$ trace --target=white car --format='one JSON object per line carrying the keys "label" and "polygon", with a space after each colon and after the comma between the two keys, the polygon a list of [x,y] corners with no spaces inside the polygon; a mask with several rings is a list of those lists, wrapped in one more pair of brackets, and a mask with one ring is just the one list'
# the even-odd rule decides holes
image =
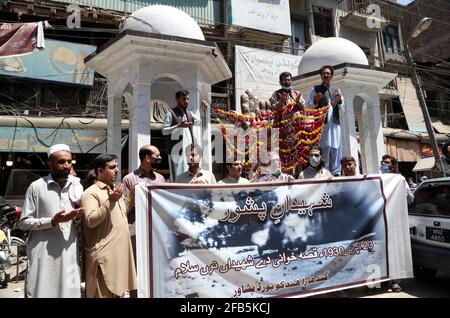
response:
{"label": "white car", "polygon": [[409,217],[412,253],[415,277],[428,278],[434,277],[437,271],[442,271],[450,273],[450,177],[445,178],[431,179],[425,181],[418,186],[414,193],[415,198],[413,203],[409,205]]}

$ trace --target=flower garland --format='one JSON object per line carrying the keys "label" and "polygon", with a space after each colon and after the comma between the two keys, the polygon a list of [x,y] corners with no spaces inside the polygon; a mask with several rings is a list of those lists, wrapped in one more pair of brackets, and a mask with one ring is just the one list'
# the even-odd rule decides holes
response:
{"label": "flower garland", "polygon": [[[315,109],[297,109],[297,102],[291,102],[281,107],[276,111],[270,111],[256,115],[240,114],[233,111],[226,111],[218,108],[214,108],[214,113],[234,123],[235,127],[243,127],[244,129],[255,128],[257,133],[261,129],[279,128],[279,137],[278,141],[280,146],[279,150],[282,172],[292,174],[300,165],[306,165],[308,161],[308,153],[311,146],[319,143],[322,135],[324,124],[330,105]],[[236,147],[236,140],[230,140],[223,122],[219,119],[219,122],[222,126],[222,133],[227,145],[227,150],[231,153],[252,158],[252,155],[259,159],[259,151],[266,148],[264,144],[257,138],[245,138],[245,151],[243,152]],[[245,160],[242,167],[247,168],[254,166],[255,164]]]}

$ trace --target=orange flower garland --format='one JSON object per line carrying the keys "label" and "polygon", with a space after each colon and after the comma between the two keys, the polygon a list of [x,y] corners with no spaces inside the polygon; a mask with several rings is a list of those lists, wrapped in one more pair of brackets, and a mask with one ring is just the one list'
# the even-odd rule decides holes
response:
{"label": "orange flower garland", "polygon": [[[307,164],[309,148],[313,145],[318,144],[322,135],[324,124],[330,105],[316,109],[303,109],[299,110],[295,108],[297,104],[294,102],[283,106],[277,111],[270,111],[257,115],[246,115],[220,109],[213,109],[216,114],[234,123],[235,127],[251,128],[262,129],[278,128],[280,137],[278,141],[280,146],[279,150],[282,168],[282,172],[292,174],[299,166]],[[261,150],[266,149],[260,140],[245,140],[246,151],[242,152],[235,146],[236,140],[229,140],[224,124],[221,121],[222,127],[222,131],[228,150],[241,156],[244,155],[251,158]],[[256,164],[246,161],[243,165],[245,169]]]}

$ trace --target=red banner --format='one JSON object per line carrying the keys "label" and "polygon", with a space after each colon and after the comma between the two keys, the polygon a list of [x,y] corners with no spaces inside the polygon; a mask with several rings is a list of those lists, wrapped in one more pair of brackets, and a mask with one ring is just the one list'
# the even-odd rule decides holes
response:
{"label": "red banner", "polygon": [[[424,157],[433,157],[433,149],[431,144],[429,143],[421,143],[421,156]],[[439,144],[438,147],[439,151],[439,155],[442,156],[442,144]]]}
{"label": "red banner", "polygon": [[0,23],[0,58],[5,57],[22,55],[31,53],[37,49],[44,48],[44,42],[42,22],[35,22],[31,23]]}

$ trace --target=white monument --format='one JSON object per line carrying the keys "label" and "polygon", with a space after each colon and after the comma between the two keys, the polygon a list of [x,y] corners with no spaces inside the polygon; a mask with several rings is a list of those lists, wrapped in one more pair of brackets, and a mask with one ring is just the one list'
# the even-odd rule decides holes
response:
{"label": "white monument", "polygon": [[[182,11],[169,6],[155,5],[137,10],[126,20],[120,34],[94,53],[86,58],[86,64],[108,79],[108,111],[107,152],[117,154],[120,164],[121,152],[121,130],[122,110],[121,101],[124,96],[129,107],[129,171],[137,168],[139,164],[138,153],[141,146],[151,142],[150,106],[151,100],[162,95],[171,96],[168,104],[175,107],[175,91],[185,87],[190,93],[190,110],[200,117],[199,104],[202,99],[210,101],[211,85],[230,78],[232,74],[224,58],[214,42],[206,41],[200,28],[193,18]],[[194,129],[195,139],[204,141],[203,146],[205,155],[202,164],[202,168],[212,171],[211,152],[211,131],[208,112],[202,119],[202,129]]]}
{"label": "white monument", "polygon": [[294,78],[293,87],[301,92],[306,99],[312,87],[321,83],[319,69],[324,65],[332,65],[335,70],[332,84],[340,89],[345,99],[345,111],[340,113],[342,136],[343,156],[352,155],[358,163],[358,152],[360,150],[363,173],[379,173],[379,165],[382,156],[387,153],[382,130],[382,124],[380,112],[379,91],[386,85],[395,78],[396,74],[371,69],[365,54],[357,45],[347,39],[331,37],[323,39],[315,43],[305,52],[299,65],[299,75]]}

